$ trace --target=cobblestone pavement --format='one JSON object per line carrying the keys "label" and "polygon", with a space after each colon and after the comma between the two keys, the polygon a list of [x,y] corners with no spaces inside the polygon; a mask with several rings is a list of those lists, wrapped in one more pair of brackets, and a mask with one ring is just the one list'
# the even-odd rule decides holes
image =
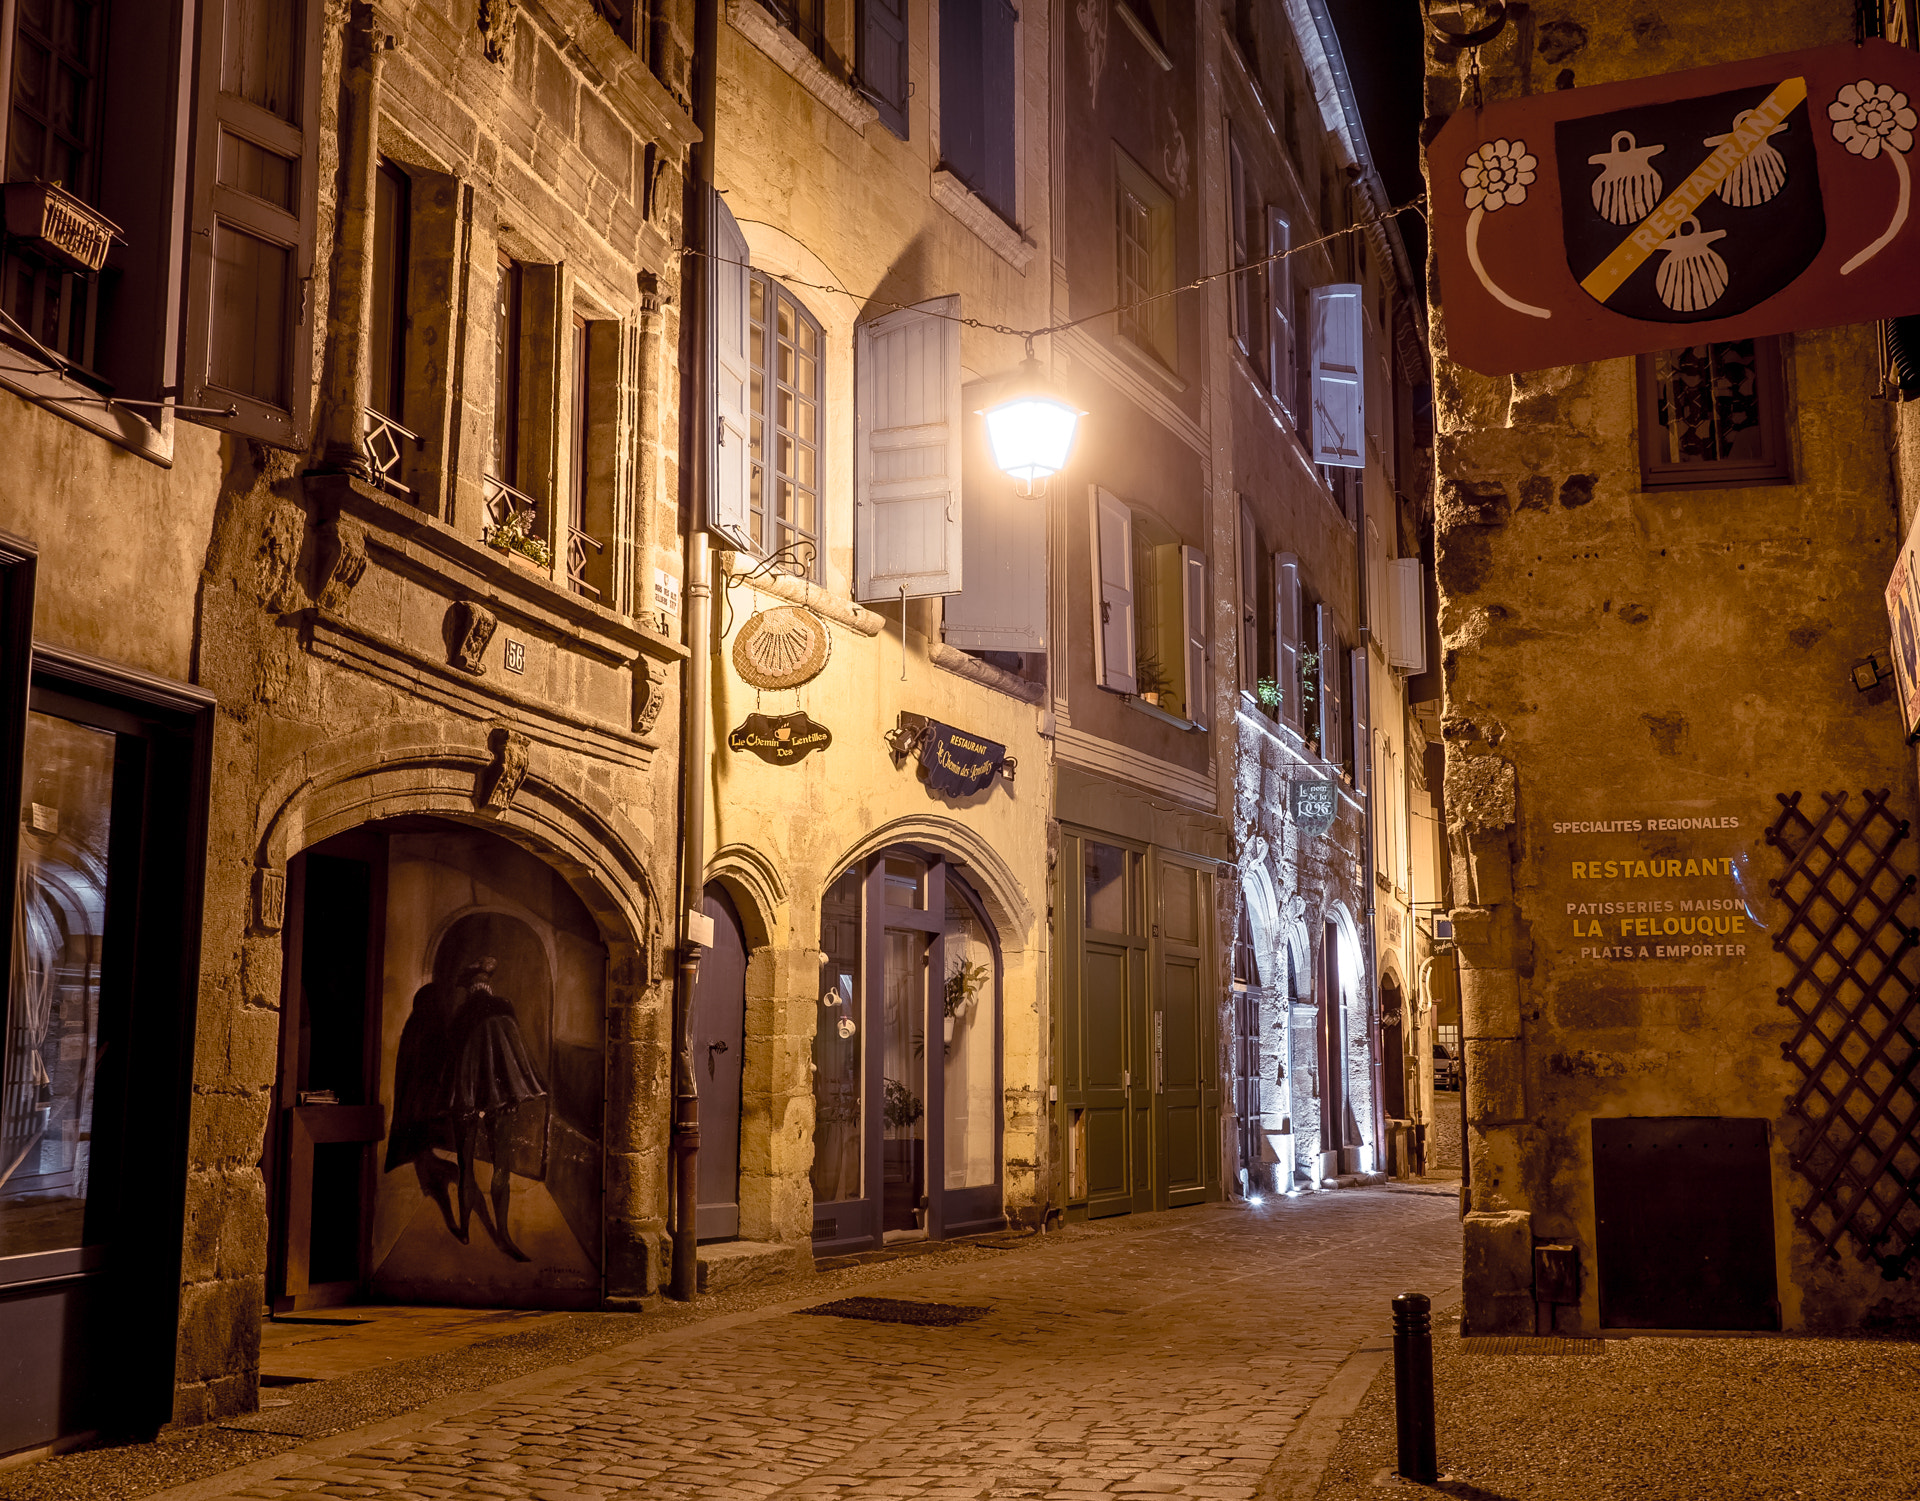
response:
{"label": "cobblestone pavement", "polygon": [[984,1317],[949,1328],[796,1315],[820,1294],[707,1322],[299,1448],[167,1494],[175,1496],[477,1496],[703,1498],[831,1497],[995,1498],[1124,1495],[1252,1498],[1300,1417],[1350,1356],[1384,1348],[1391,1295],[1414,1286],[1449,1302],[1458,1277],[1459,1235],[1454,1191],[1440,1186],[1340,1192],[1250,1206],[1214,1206],[1073,1228],[986,1264],[909,1263],[859,1288],[863,1294],[987,1307]]}

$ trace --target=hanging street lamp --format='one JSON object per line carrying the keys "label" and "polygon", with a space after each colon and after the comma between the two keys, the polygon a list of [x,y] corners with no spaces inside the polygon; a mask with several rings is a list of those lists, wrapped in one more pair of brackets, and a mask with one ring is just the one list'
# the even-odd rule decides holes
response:
{"label": "hanging street lamp", "polygon": [[982,411],[995,465],[1020,484],[1022,495],[1044,494],[1047,481],[1067,464],[1080,418],[1086,414],[1061,398],[1050,386],[1033,354],[1029,339],[1027,356],[995,404]]}

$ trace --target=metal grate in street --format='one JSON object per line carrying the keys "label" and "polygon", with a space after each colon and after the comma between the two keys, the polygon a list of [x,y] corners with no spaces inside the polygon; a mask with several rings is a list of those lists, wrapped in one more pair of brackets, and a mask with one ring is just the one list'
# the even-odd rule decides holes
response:
{"label": "metal grate in street", "polygon": [[983,1316],[991,1310],[987,1307],[872,1297],[852,1297],[798,1310],[801,1314],[933,1327],[951,1327],[970,1322]]}
{"label": "metal grate in street", "polygon": [[1465,1353],[1488,1355],[1568,1356],[1592,1357],[1605,1355],[1607,1342],[1603,1339],[1548,1336],[1483,1336],[1462,1338],[1460,1344]]}

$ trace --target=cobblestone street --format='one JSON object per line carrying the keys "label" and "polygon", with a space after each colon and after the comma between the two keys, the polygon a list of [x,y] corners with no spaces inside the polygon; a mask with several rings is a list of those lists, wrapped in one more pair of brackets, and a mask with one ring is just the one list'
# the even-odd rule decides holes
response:
{"label": "cobblestone street", "polygon": [[[945,1266],[935,1259],[884,1268],[882,1277],[711,1320],[315,1442],[180,1488],[169,1495],[803,1497],[1254,1496],[1304,1414],[1352,1360],[1370,1377],[1384,1357],[1390,1296],[1412,1286],[1449,1303],[1459,1268],[1455,1194],[1440,1185],[1319,1195],[1252,1208],[1215,1206],[1073,1228],[1017,1251]],[[949,1328],[797,1314],[846,1292],[987,1308],[986,1314]]]}

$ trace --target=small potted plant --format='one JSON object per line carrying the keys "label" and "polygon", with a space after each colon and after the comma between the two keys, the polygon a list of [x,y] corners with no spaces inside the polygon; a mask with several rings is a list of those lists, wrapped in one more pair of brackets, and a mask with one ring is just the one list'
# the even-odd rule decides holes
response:
{"label": "small potted plant", "polygon": [[970,1013],[979,993],[991,980],[991,970],[986,963],[969,964],[963,958],[958,960],[946,978],[943,1001],[943,1037],[946,1051],[950,1056],[957,1020]]}
{"label": "small potted plant", "polygon": [[507,520],[488,529],[483,536],[487,545],[506,554],[511,562],[531,572],[550,573],[553,554],[548,544],[530,531],[531,514],[517,510]]}
{"label": "small potted plant", "polygon": [[1160,706],[1161,698],[1172,686],[1167,674],[1154,653],[1141,653],[1136,664],[1136,695],[1143,701],[1156,707]]}

